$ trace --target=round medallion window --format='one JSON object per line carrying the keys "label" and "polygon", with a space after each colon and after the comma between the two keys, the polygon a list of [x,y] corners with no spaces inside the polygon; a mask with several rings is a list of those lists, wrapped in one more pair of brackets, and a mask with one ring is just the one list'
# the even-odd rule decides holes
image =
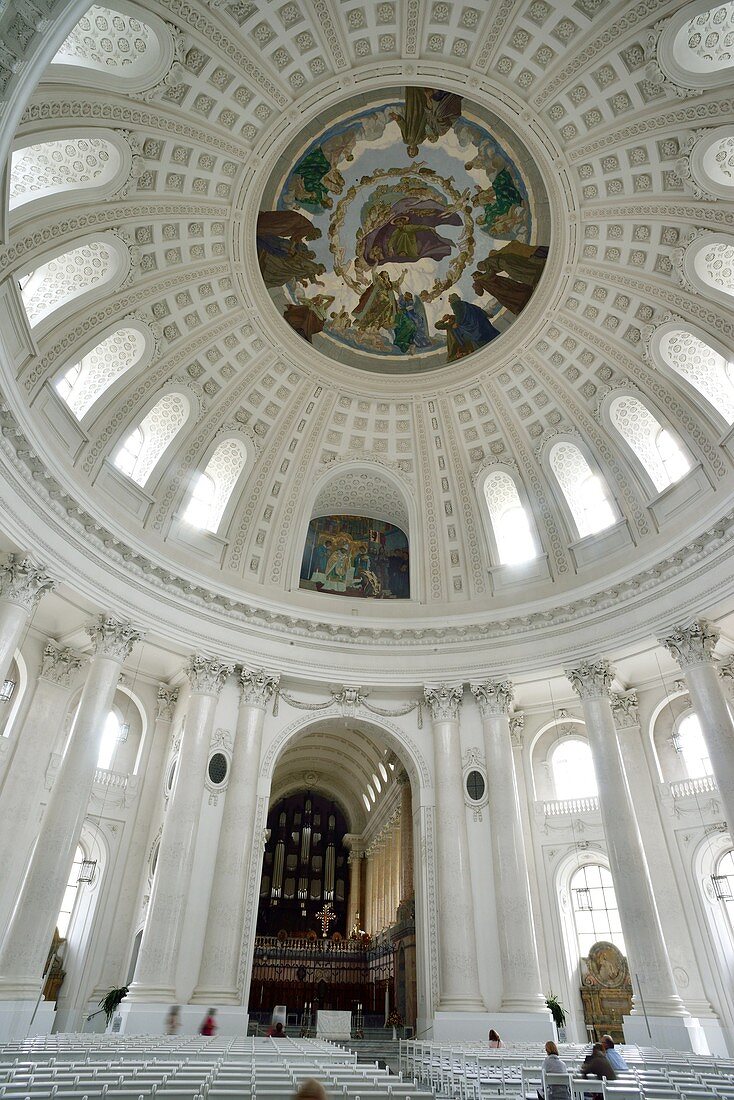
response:
{"label": "round medallion window", "polygon": [[435,87],[399,87],[386,90],[327,116],[293,143],[266,186],[257,223],[257,251],[261,274],[280,315],[305,340],[337,361],[389,373],[414,373],[456,362],[491,343],[512,325],[535,291],[549,254],[550,222],[546,191],[533,158],[509,126],[497,116],[458,93]]}
{"label": "round medallion window", "polygon": [[210,782],[215,786],[219,786],[225,781],[228,771],[228,761],[226,756],[220,752],[215,752],[210,758],[208,766],[208,774]]}
{"label": "round medallion window", "polygon": [[485,780],[481,772],[475,769],[470,771],[466,777],[466,789],[468,797],[473,801],[480,802],[484,795],[486,787]]}

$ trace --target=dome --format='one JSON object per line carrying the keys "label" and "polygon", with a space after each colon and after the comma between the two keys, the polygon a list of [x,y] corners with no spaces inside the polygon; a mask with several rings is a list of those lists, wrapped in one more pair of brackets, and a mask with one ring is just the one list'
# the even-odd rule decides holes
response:
{"label": "dome", "polygon": [[585,0],[558,5],[536,0],[511,17],[504,8],[409,0],[326,0],[315,8],[272,0],[94,5],[74,1],[54,8],[42,29],[28,28],[22,59],[2,71],[2,149],[8,156],[0,296],[0,414],[6,549],[26,549],[53,563],[65,597],[92,604],[101,593],[156,638],[183,652],[194,644],[228,657],[251,649],[322,680],[342,674],[398,682],[437,671],[468,676],[498,660],[513,676],[603,644],[624,651],[674,617],[727,610],[733,583],[727,556],[732,506],[734,178],[722,78],[731,61],[716,45],[693,49],[722,8],[688,7],[661,24]]}

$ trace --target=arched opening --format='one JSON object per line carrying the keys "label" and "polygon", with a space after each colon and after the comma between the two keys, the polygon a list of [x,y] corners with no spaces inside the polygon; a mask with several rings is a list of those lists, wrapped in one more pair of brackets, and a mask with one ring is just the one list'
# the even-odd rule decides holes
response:
{"label": "arched opening", "polygon": [[609,407],[609,416],[613,426],[639,461],[643,470],[652,482],[656,490],[660,492],[683,477],[690,469],[691,463],[683,447],[668,428],[664,428],[642,401],[631,395],[626,394],[613,399]]}
{"label": "arched opening", "polygon": [[550,755],[550,766],[555,798],[560,800],[595,797],[598,792],[591,751],[588,742],[584,739],[576,737],[565,737],[555,745]]}
{"label": "arched opening", "polygon": [[249,1016],[267,1026],[276,1005],[286,1005],[288,1034],[316,1034],[318,1011],[344,1012],[353,1033],[383,1026],[388,1012],[397,1008],[406,1027],[416,1028],[419,1015],[416,916],[417,885],[413,879],[414,789],[388,741],[376,727],[360,722],[334,718],[312,723],[285,747],[274,769],[267,821],[269,833],[259,875],[259,905],[249,1001]]}
{"label": "arched opening", "polygon": [[588,461],[578,446],[568,441],[561,441],[553,445],[549,453],[549,462],[553,473],[560,487],[580,538],[602,531],[616,522],[616,517],[608,496],[608,491],[601,477],[593,471]]}
{"label": "arched opening", "polygon": [[506,470],[492,470],[484,479],[484,496],[489,515],[500,564],[520,564],[537,556],[537,550],[530,523],[528,513],[522,502],[513,477]]}
{"label": "arched opening", "polygon": [[135,426],[119,447],[114,458],[114,464],[141,487],[145,485],[166,450],[187,420],[190,410],[189,402],[183,394],[175,392],[162,396],[148,412],[139,425]]}

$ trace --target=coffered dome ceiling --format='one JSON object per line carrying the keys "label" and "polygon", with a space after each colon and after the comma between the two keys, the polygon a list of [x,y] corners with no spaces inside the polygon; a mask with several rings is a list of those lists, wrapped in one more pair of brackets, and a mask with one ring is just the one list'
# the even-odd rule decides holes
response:
{"label": "coffered dome ceiling", "polygon": [[[150,0],[103,5],[11,1],[0,18],[5,174],[0,296],[3,498],[10,539],[49,561],[69,588],[109,599],[153,631],[234,651],[247,636],[275,654],[299,637],[313,640],[312,669],[336,644],[357,669],[360,651],[426,654],[456,646],[456,667],[490,660],[502,638],[508,666],[651,631],[663,618],[731,597],[729,540],[732,487],[734,232],[734,106],[731,97],[732,4],[607,3],[603,0],[470,4],[425,0]],[[409,544],[409,581],[391,574],[391,544],[402,532]]]}

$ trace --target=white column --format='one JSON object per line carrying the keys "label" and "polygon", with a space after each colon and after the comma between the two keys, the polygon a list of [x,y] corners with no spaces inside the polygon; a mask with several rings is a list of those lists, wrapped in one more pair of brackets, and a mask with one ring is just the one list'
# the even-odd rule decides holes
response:
{"label": "white column", "polygon": [[628,962],[635,992],[633,1014],[643,1011],[637,996],[639,983],[647,1014],[651,1017],[681,1017],[689,1015],[677,992],[653,894],[649,871],[624,769],[610,698],[613,673],[607,660],[584,661],[565,673],[581,700],[597,781],[599,802],[611,872],[617,900]]}
{"label": "white column", "polygon": [[396,923],[398,906],[400,901],[400,887],[401,877],[400,864],[401,842],[401,824],[399,816],[394,823],[391,840],[391,905],[390,924]]}
{"label": "white column", "polygon": [[17,897],[32,840],[38,827],[40,805],[46,768],[67,711],[72,679],[81,666],[81,660],[70,648],[62,648],[50,640],[45,647],[36,688],[0,793],[0,929],[4,929]]}
{"label": "white column", "polygon": [[98,759],[100,741],[118,682],[122,665],[141,636],[130,624],[111,616],[101,616],[95,624],[87,628],[94,646],[94,652],[69,741],[45,811],[38,840],[0,951],[0,1000],[20,1000],[37,997],[43,969],[86,813]]}
{"label": "white column", "polygon": [[348,834],[344,838],[344,843],[349,849],[348,863],[349,869],[349,886],[346,935],[348,936],[357,922],[361,922],[360,926],[364,928],[364,916],[361,906],[361,865],[363,854],[360,839],[357,835]]}
{"label": "white column", "polygon": [[464,685],[424,688],[424,695],[433,719],[436,867],[438,910],[440,993],[438,1010],[453,1012],[484,1012],[484,1007],[479,989],[474,914],[462,774],[459,717]]}
{"label": "white column", "polygon": [[494,876],[503,985],[502,1012],[549,1012],[542,992],[532,913],[528,873],[512,747],[509,715],[514,696],[511,681],[487,681],[470,685],[481,714],[483,726]]}
{"label": "white column", "polygon": [[[239,977],[239,970],[247,889],[252,853],[262,853],[262,845],[253,843],[262,737],[266,706],[280,678],[260,670],[252,671],[242,668],[240,675],[241,692],[236,735],[223,814],[203,952],[197,986],[191,1001],[198,1003],[240,1004],[242,999]],[[256,897],[249,904],[257,905]]]}
{"label": "white column", "polygon": [[371,934],[375,932],[374,919],[374,852],[371,846],[365,854],[366,867],[365,870],[365,910],[363,917],[362,925],[363,929]]}
{"label": "white column", "polygon": [[734,724],[713,658],[713,652],[720,635],[712,624],[702,620],[686,628],[676,628],[670,636],[660,640],[680,666],[684,674],[695,711],[698,717],[725,813],[729,832],[734,836]]}
{"label": "white column", "polygon": [[179,688],[160,683],[157,694],[156,716],[149,753],[145,762],[141,792],[115,911],[115,919],[99,976],[95,981],[97,999],[114,986],[121,986],[126,983],[130,952],[140,902],[139,887],[141,872],[147,877],[148,867],[146,856],[149,846],[152,821],[161,792],[163,767],[170,737],[170,727],[179,692]]}
{"label": "white column", "polygon": [[129,996],[130,1001],[159,1002],[175,1001],[176,975],[179,948],[190,887],[208,755],[217,702],[221,687],[234,667],[203,655],[192,655],[185,670],[191,686],[174,785],[165,817],[157,865],[133,984]]}
{"label": "white column", "polygon": [[412,796],[410,780],[404,769],[398,774],[398,780],[401,790],[401,797],[400,818],[401,822],[400,839],[401,843],[400,860],[400,903],[414,897],[413,849],[413,829]]}
{"label": "white column", "polygon": [[33,564],[29,558],[10,553],[6,562],[0,569],[0,687],[6,677],[26,626],[42,595],[53,590],[55,584],[45,571]]}

